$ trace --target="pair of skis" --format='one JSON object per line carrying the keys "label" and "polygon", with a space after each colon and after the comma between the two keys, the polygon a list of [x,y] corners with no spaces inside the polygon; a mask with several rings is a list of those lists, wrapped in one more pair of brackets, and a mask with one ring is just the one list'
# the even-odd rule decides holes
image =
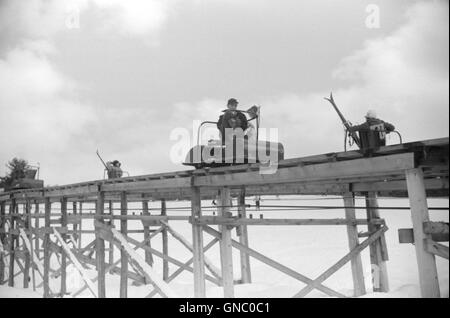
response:
{"label": "pair of skis", "polygon": [[330,97],[328,98],[325,97],[324,99],[330,102],[333,107],[336,111],[342,122],[347,131],[355,143],[360,149],[361,147],[361,142],[359,138],[359,137],[355,131],[351,131],[350,129],[353,125],[347,120],[346,119],[340,111],[336,104],[335,104],[332,93],[330,93]]}

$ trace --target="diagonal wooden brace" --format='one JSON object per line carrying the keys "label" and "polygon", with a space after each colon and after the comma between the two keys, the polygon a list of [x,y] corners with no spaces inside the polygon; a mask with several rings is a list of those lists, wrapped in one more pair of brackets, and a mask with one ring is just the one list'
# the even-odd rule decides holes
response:
{"label": "diagonal wooden brace", "polygon": [[382,236],[387,230],[387,226],[383,226],[360,244],[356,246],[356,247],[337,262],[312,282],[307,285],[309,286],[304,287],[301,291],[294,295],[294,297],[303,297],[307,295],[312,290],[319,287],[321,283],[331,276],[333,274],[342,267],[359,253]]}

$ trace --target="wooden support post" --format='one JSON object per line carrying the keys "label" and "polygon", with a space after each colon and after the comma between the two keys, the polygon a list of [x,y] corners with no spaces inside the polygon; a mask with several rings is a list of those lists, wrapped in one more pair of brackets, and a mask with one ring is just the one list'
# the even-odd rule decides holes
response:
{"label": "wooden support post", "polygon": [[[150,247],[151,247],[150,236],[150,229],[148,225],[144,225],[144,240],[146,240],[146,245]],[[153,266],[153,257],[151,252],[147,250],[145,252],[145,261],[151,266]],[[146,216],[150,215],[147,199],[142,202],[143,215]]]}
{"label": "wooden support post", "polygon": [[49,280],[50,268],[50,256],[51,251],[50,232],[50,226],[51,202],[49,198],[45,198],[45,220],[44,249],[44,271],[43,276],[44,274],[43,280],[44,298],[49,298],[50,296]]}
{"label": "wooden support post", "polygon": [[418,265],[419,277],[421,292],[422,297],[431,298],[440,298],[440,293],[439,284],[435,258],[433,254],[428,252],[426,246],[426,240],[431,240],[431,234],[424,233],[423,227],[423,223],[429,221],[429,215],[425,188],[422,169],[412,169],[406,171],[406,176],[408,192],[411,209],[411,214],[413,226],[416,255]]}
{"label": "wooden support post", "polygon": [[78,243],[78,249],[81,249],[82,245],[82,233],[83,215],[83,204],[81,201],[79,204],[79,213],[81,220],[80,218],[79,230],[79,234],[77,239]]}
{"label": "wooden support post", "polygon": [[[77,243],[78,240],[78,234],[77,232],[78,228],[78,224],[79,223],[75,222],[72,228],[74,232],[73,237]],[[76,218],[77,214],[77,202],[75,201],[73,202],[72,203],[72,208],[73,214]],[[77,246],[74,246],[74,248],[77,248]]]}
{"label": "wooden support post", "polygon": [[[105,275],[106,275],[105,268],[106,268],[105,263],[105,247],[104,240],[98,233],[96,230],[96,262],[98,274],[98,298],[106,298]],[[96,216],[99,217],[104,214],[104,191],[100,191],[98,194],[96,204]],[[95,222],[104,223],[103,218],[98,218]]]}
{"label": "wooden support post", "polygon": [[[162,232],[162,251],[164,256],[168,256],[168,234],[167,229],[163,228],[165,229]],[[163,280],[166,282],[169,276],[169,263],[166,257],[163,260]],[[167,215],[166,204],[166,200],[162,198],[161,203],[161,216],[165,216]]]}
{"label": "wooden support post", "polygon": [[[354,292],[354,296],[357,297],[366,294],[366,290],[365,286],[363,268],[362,263],[361,256],[358,252],[355,257],[351,259],[351,266],[353,282]],[[352,193],[346,193],[344,196],[345,215],[347,220],[356,220],[356,215],[354,207],[355,203],[354,198]],[[350,251],[359,245],[358,232],[356,224],[352,225],[348,224],[347,227],[347,232],[349,247]]]}
{"label": "wooden support post", "polygon": [[[250,256],[246,253],[240,251],[241,275],[242,283],[246,284],[247,283],[251,283],[251,277]],[[239,194],[238,204],[239,218],[246,218],[245,194],[245,188],[242,188]],[[239,242],[243,245],[247,247],[249,246],[247,225],[241,225],[239,229]]]}
{"label": "wooden support post", "polygon": [[13,287],[14,285],[14,275],[15,253],[15,249],[14,245],[15,241],[15,235],[14,237],[13,231],[15,227],[15,217],[12,215],[16,213],[16,203],[15,199],[11,199],[10,208],[10,223],[9,244],[10,242],[9,249],[9,273],[8,286]]}
{"label": "wooden support post", "polygon": [[7,202],[4,201],[0,202],[0,232],[1,230],[0,237],[0,243],[1,247],[0,254],[0,285],[4,283],[5,277],[5,267],[4,258],[5,252],[4,247],[6,239],[5,238],[5,229],[6,217],[5,213],[6,209],[6,203]]}
{"label": "wooden support post", "polygon": [[[121,248],[121,262],[120,295],[121,298],[127,298],[128,272],[128,256],[123,246]],[[121,215],[126,217],[127,213],[127,196],[126,192],[121,192]],[[125,236],[127,235],[127,219],[123,217],[120,221],[121,228],[120,229],[121,233]]]}
{"label": "wooden support post", "polygon": [[[29,287],[31,261],[30,252],[27,248],[24,251],[24,270],[23,281],[23,285],[24,289]],[[31,204],[28,200],[25,204],[24,223],[24,227],[26,231],[30,230],[31,212]],[[31,239],[31,234],[27,234],[28,238]]]}
{"label": "wooden support post", "polygon": [[194,282],[194,297],[199,298],[206,298],[205,281],[205,265],[204,261],[203,238],[203,233],[201,225],[196,224],[195,219],[201,217],[202,213],[201,208],[201,202],[200,189],[197,187],[192,187],[191,200],[191,214],[193,221],[192,225],[193,241],[193,260]]}
{"label": "wooden support post", "polygon": [[[225,298],[234,298],[234,281],[233,270],[231,229],[225,225],[219,225],[219,230],[221,233],[220,249],[221,261],[222,275],[224,294]],[[231,205],[231,201],[230,192],[229,188],[224,187],[219,190],[218,211],[218,217],[231,217],[231,214],[229,206]]]}
{"label": "wooden support post", "polygon": [[[38,258],[40,258],[40,254],[39,239],[39,235],[35,235],[35,253]],[[35,220],[34,225],[34,227],[37,231],[40,227],[40,218],[38,217],[36,217]],[[39,203],[37,200],[35,203],[35,209],[34,211],[35,215],[38,216],[39,212]]]}
{"label": "wooden support post", "polygon": [[[369,246],[370,252],[371,266],[373,282],[373,292],[388,292],[389,290],[388,276],[386,263],[387,259],[387,254],[386,245],[381,243],[384,241],[384,233],[380,238],[375,241]],[[378,206],[376,193],[372,192],[368,192],[365,196],[366,200],[366,206],[368,225],[368,231],[372,233],[376,232],[380,227],[380,225],[376,225],[370,222],[380,218],[380,215],[378,210]]]}
{"label": "wooden support post", "polygon": [[[107,263],[112,264],[114,261],[114,245],[111,239],[108,243],[109,251],[109,262]],[[112,216],[114,214],[113,209],[113,203],[110,199],[109,204],[109,215],[111,215]],[[110,219],[108,223],[108,224],[112,226],[114,223],[113,219]]]}
{"label": "wooden support post", "polygon": [[[66,294],[67,290],[66,282],[67,278],[67,273],[66,269],[67,265],[67,258],[66,253],[61,252],[61,285],[60,289],[61,297],[62,297]],[[67,198],[63,197],[60,202],[61,206],[61,227],[63,228],[67,228]],[[65,243],[66,242],[67,236],[66,234],[61,234],[62,239]]]}

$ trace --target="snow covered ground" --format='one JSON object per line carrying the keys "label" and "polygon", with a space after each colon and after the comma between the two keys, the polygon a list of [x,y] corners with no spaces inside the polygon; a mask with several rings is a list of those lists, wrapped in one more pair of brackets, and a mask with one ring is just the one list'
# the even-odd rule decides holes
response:
{"label": "snow covered ground", "polygon": [[[348,252],[348,246],[345,226],[249,226],[249,239],[251,248],[313,279],[319,275]],[[390,260],[387,262],[390,287],[390,293],[372,293],[372,287],[368,249],[363,251],[362,256],[368,294],[362,297],[420,297],[417,268],[414,246],[410,244],[399,244],[397,229],[412,227],[409,210],[380,210],[381,217],[385,218],[389,229],[386,234]],[[235,285],[235,297],[290,297],[300,290],[304,284],[254,259],[251,259],[252,276],[253,284]],[[294,211],[252,212],[256,219],[262,214],[267,218],[342,218],[345,212],[339,210],[309,211]],[[352,283],[350,265],[348,264],[326,280],[324,284],[348,296],[352,296]],[[262,201],[261,205],[342,205],[342,199],[331,200],[314,197],[304,197],[298,200],[272,200]],[[193,281],[191,272],[184,272],[169,284],[180,297],[193,297]],[[436,257],[442,297],[449,297],[449,268],[447,260]],[[188,260],[193,255],[169,234],[169,255],[183,262]],[[31,289],[11,288],[0,286],[0,297],[36,297],[43,293],[40,288],[35,293]],[[84,285],[75,268],[68,266],[68,291],[73,292]],[[107,274],[107,297],[119,297],[119,276]],[[151,285],[133,286],[130,281],[129,290],[129,297],[144,297],[153,290]],[[191,241],[191,225],[180,221],[170,221],[173,228]],[[389,199],[379,198],[379,206],[409,206],[408,199]],[[223,289],[207,282],[207,297],[223,297]],[[435,221],[449,221],[449,211],[430,211],[431,219]],[[219,248],[217,244],[205,255],[219,267],[220,263]],[[429,199],[428,206],[449,207],[448,199]],[[239,252],[234,250],[233,259],[236,279],[240,278],[239,261]],[[158,235],[152,242],[152,247],[161,250],[161,239]],[[162,272],[162,261],[156,257],[154,268],[157,272]],[[59,279],[53,279],[50,286],[55,291],[59,291]],[[328,297],[321,292],[314,290],[307,297]],[[168,203],[168,207],[181,206],[189,206],[188,202]],[[129,229],[142,227],[139,222],[129,222]],[[365,218],[365,210],[357,210],[357,218]],[[84,236],[83,245],[89,243],[94,237]],[[89,290],[85,290],[79,297],[91,297]],[[16,280],[16,286],[22,287],[22,280],[20,275]],[[92,224],[85,223],[83,229],[92,228]],[[89,274],[93,279],[97,274],[93,269]],[[357,206],[363,206],[364,200],[358,199]],[[205,234],[205,245],[212,239]],[[178,268],[174,265],[170,264],[171,273]],[[160,203],[154,202],[151,207],[158,207]],[[119,252],[115,250],[115,260],[119,256]],[[171,211],[171,215],[183,214]],[[137,239],[143,239],[137,235],[131,235]],[[365,227],[360,227],[359,231],[365,231]],[[51,260],[57,266],[56,259]],[[205,201],[203,205],[211,205]]]}

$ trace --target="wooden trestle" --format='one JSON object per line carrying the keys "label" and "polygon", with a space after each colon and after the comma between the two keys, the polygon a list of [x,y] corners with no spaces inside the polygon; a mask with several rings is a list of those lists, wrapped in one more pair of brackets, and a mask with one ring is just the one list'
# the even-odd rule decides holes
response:
{"label": "wooden trestle", "polygon": [[[108,180],[99,180],[67,185],[0,193],[0,283],[13,286],[17,275],[23,275],[23,287],[28,287],[31,280],[34,289],[43,288],[44,297],[66,296],[67,266],[72,263],[82,276],[85,286],[71,296],[76,296],[87,288],[94,297],[106,297],[106,273],[120,274],[120,297],[127,297],[127,287],[129,279],[138,284],[151,284],[154,288],[148,297],[158,294],[164,297],[178,296],[169,283],[182,272],[187,271],[193,272],[194,296],[206,297],[205,280],[224,287],[224,297],[234,297],[234,284],[252,282],[250,258],[254,258],[306,284],[294,297],[303,297],[315,288],[332,297],[345,297],[341,293],[326,286],[324,281],[350,261],[355,297],[366,293],[360,251],[369,246],[374,278],[374,291],[386,292],[389,288],[387,273],[388,252],[384,234],[388,229],[385,221],[380,218],[377,196],[409,198],[422,297],[440,297],[435,255],[448,258],[448,248],[432,240],[438,231],[448,239],[448,226],[430,223],[426,197],[448,197],[449,189],[449,138],[443,138],[418,142],[382,147],[368,157],[357,151],[334,153],[284,160],[279,163],[276,172],[272,174],[261,173],[259,164],[249,164],[227,167],[181,171]],[[251,248],[247,227],[258,225],[343,225],[347,229],[349,252],[318,277],[310,278],[266,256]],[[346,216],[339,219],[292,219],[252,218],[247,215],[246,197],[256,195],[342,195]],[[169,255],[169,235],[183,244],[192,254],[192,258],[184,263]],[[355,196],[365,196],[367,205],[367,218],[357,220],[355,210]],[[190,201],[190,213],[171,215],[170,203],[176,200]],[[170,223],[174,220],[189,222],[192,226],[192,238],[186,239]],[[204,253],[216,243],[220,245],[220,264],[214,264]],[[204,215],[201,201],[206,199],[214,199],[217,204],[214,215]],[[162,235],[162,251],[155,250],[150,243],[158,235]],[[59,290],[51,290],[49,282],[51,277],[60,277],[61,285]],[[233,248],[239,250],[240,270],[236,271],[232,255]],[[155,256],[163,259],[163,272],[159,273],[153,267]],[[149,201],[161,201],[158,215],[149,210]],[[142,230],[128,229],[130,219],[142,222]],[[49,259],[54,252],[59,259],[60,267],[54,268]],[[85,273],[88,268],[96,268],[98,276],[93,280]],[[139,203],[142,214],[130,213],[130,205]],[[89,244],[81,247],[82,236],[95,235]],[[88,220],[93,220],[94,230],[84,229]],[[237,198],[237,212],[230,204],[232,198]],[[142,241],[132,238],[130,234],[142,234]],[[114,259],[114,247],[120,251],[120,258]],[[367,226],[367,232],[357,232],[360,226]],[[174,265],[178,268],[170,274],[169,265]],[[115,228],[113,220],[120,220],[120,227]],[[143,248],[145,258],[135,252]],[[233,230],[237,232],[237,240],[232,237]],[[213,238],[205,240],[204,233]],[[242,276],[236,280],[236,272]],[[43,282],[39,285],[36,278]]]}

